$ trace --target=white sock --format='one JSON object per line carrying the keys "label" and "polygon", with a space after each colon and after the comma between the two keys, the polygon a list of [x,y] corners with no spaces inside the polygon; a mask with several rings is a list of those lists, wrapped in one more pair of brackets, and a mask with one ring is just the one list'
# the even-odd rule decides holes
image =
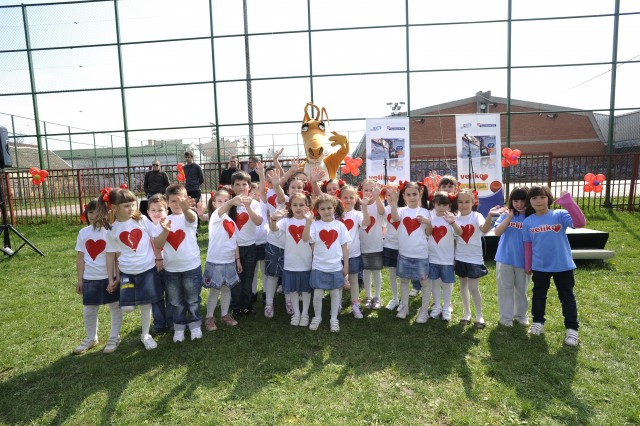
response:
{"label": "white sock", "polygon": [[290,294],[285,294],[285,303],[291,303]]}
{"label": "white sock", "polygon": [[463,319],[467,319],[467,320],[471,318],[470,304],[468,282],[468,278],[462,277],[460,279],[460,289],[461,299],[463,307]]}
{"label": "white sock", "polygon": [[378,298],[379,299],[381,295],[382,277],[381,270],[374,270],[370,272],[373,274],[374,292],[374,297]]}
{"label": "white sock", "polygon": [[422,301],[422,306],[425,310],[428,309],[431,296],[431,280],[427,279],[426,280],[422,280],[420,281],[421,285]]}
{"label": "white sock", "polygon": [[300,313],[299,299],[299,295],[298,292],[293,292],[288,294],[290,294],[290,299],[293,307],[294,315],[299,315]]}
{"label": "white sock", "polygon": [[313,298],[314,315],[317,319],[322,317],[322,304],[324,293],[325,292],[321,289],[314,289]]}
{"label": "white sock", "polygon": [[99,305],[83,305],[83,312],[84,324],[87,338],[95,341],[98,337],[97,330],[98,332],[98,315]]}
{"label": "white sock", "polygon": [[116,301],[108,304],[109,309],[111,318],[111,326],[110,337],[117,337],[119,336],[122,324],[122,317],[123,319],[121,308],[120,310],[119,302]]}
{"label": "white sock", "polygon": [[139,305],[141,314],[141,333],[143,338],[149,335],[150,326],[151,322],[151,304],[146,304],[144,305]]}
{"label": "white sock", "polygon": [[225,285],[221,286],[220,294],[221,316],[222,317],[228,315],[230,305],[231,301],[231,291],[229,287]]}
{"label": "white sock", "polygon": [[348,279],[350,286],[350,292],[351,304],[358,304],[360,303],[359,296],[360,288],[359,290],[358,278],[358,274],[350,274],[348,275]]}
{"label": "white sock", "polygon": [[409,279],[401,278],[400,283],[400,295],[401,297],[400,301],[402,306],[408,307],[409,303],[409,293],[410,281]]}
{"label": "white sock", "polygon": [[452,295],[453,283],[442,283],[442,290],[443,302],[444,306],[443,307],[443,311],[447,311],[450,310],[451,304]]}
{"label": "white sock", "polygon": [[431,280],[431,292],[433,296],[434,310],[439,311],[440,311],[441,307],[441,288],[440,286],[441,280],[439,279],[435,280]]}
{"label": "white sock", "polygon": [[473,300],[475,310],[476,314],[476,321],[480,322],[484,322],[482,311],[482,299],[481,295],[479,291],[479,285],[478,287],[479,279],[477,278],[468,278],[468,288],[470,293]]}
{"label": "white sock", "polygon": [[211,288],[208,295],[206,305],[206,317],[214,317],[214,313],[217,306],[218,298],[220,291],[219,289]]}
{"label": "white sock", "polygon": [[388,268],[389,274],[389,281],[392,294],[392,298],[396,300],[399,300],[398,293],[398,279],[396,275],[396,268],[394,267],[390,267]]}
{"label": "white sock", "polygon": [[330,290],[331,306],[331,320],[337,320],[338,315],[340,311],[341,305],[341,299],[342,288]]}
{"label": "white sock", "polygon": [[363,272],[363,280],[364,284],[365,294],[367,298],[371,298],[371,270],[366,270],[366,268]]}
{"label": "white sock", "polygon": [[[254,270],[254,272],[252,284],[252,294],[256,294],[257,293],[258,281],[258,273],[260,269],[260,263],[263,261],[257,261]],[[263,286],[264,288],[264,283]]]}
{"label": "white sock", "polygon": [[307,292],[302,292],[302,315],[308,315],[308,313],[311,297],[311,293]]}
{"label": "white sock", "polygon": [[267,275],[263,283],[264,291],[266,295],[266,305],[273,305],[274,301],[274,296],[276,291],[277,285],[278,277],[272,276]]}

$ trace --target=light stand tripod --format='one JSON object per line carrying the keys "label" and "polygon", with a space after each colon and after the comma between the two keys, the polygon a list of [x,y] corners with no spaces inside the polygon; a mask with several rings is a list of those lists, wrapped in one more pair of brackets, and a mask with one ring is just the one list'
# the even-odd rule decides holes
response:
{"label": "light stand tripod", "polygon": [[[15,228],[8,221],[5,199],[4,185],[6,181],[4,169],[0,169],[0,210],[2,218],[2,223],[0,226],[0,235],[4,234],[4,241],[3,248],[0,250],[6,255],[11,257],[17,254],[26,244],[43,257],[45,255]],[[24,242],[14,251],[11,247],[11,243],[10,232],[12,232]]]}

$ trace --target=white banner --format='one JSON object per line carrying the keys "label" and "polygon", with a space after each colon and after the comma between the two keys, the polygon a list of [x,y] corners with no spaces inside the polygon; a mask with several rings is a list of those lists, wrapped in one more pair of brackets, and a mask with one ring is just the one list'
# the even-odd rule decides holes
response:
{"label": "white banner", "polygon": [[409,119],[405,117],[366,119],[366,174],[368,179],[374,179],[383,184],[390,182],[406,181],[410,180],[410,142]]}
{"label": "white banner", "polygon": [[500,114],[471,114],[467,115],[456,115],[455,119],[456,125],[457,178],[463,188],[469,187],[478,191],[479,202],[478,211],[486,216],[488,212],[493,206],[504,204],[504,196],[502,186],[500,119]]}

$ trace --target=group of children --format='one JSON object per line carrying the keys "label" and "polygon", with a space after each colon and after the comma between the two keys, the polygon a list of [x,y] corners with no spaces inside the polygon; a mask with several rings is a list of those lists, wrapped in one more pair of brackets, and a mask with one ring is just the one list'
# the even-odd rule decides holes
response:
{"label": "group of children", "polygon": [[[127,189],[106,189],[85,209],[90,225],[79,232],[77,244],[78,291],[83,297],[86,337],[73,352],[82,353],[97,345],[97,312],[100,304],[108,304],[111,314],[111,332],[104,353],[112,353],[119,345],[122,314],[139,305],[142,327],[141,340],[147,350],[158,346],[150,334],[151,316],[173,326],[173,342],[183,342],[188,328],[192,341],[201,338],[200,294],[203,286],[209,290],[206,304],[205,327],[210,331],[218,329],[214,314],[220,298],[220,322],[234,327],[242,315],[254,315],[258,270],[262,277],[265,302],[264,317],[273,318],[276,287],[281,281],[291,325],[317,330],[322,322],[322,305],[326,291],[330,297],[330,331],[338,332],[343,289],[350,293],[352,316],[363,319],[358,276],[362,273],[365,292],[364,309],[381,309],[382,268],[388,268],[392,298],[385,308],[397,311],[396,318],[405,319],[409,314],[409,283],[419,281],[423,300],[414,322],[425,323],[430,317],[451,321],[453,286],[458,275],[463,312],[460,324],[472,323],[471,300],[475,310],[474,327],[485,328],[478,280],[488,273],[483,261],[482,236],[493,227],[500,238],[496,259],[500,324],[511,327],[514,321],[529,327],[527,292],[530,275],[533,279],[531,335],[543,333],[547,292],[553,277],[562,305],[567,332],[565,344],[578,345],[578,326],[571,254],[565,228],[584,226],[584,215],[567,193],[555,201],[567,210],[550,210],[554,198],[547,187],[518,187],[511,192],[507,205],[493,207],[486,218],[476,211],[477,198],[471,189],[459,189],[453,176],[440,177],[433,195],[422,182],[404,182],[384,188],[373,180],[364,180],[358,189],[339,180],[321,181],[321,172],[304,175],[295,161],[286,174],[277,164],[273,167],[256,166],[261,183],[252,185],[250,176],[241,170],[233,174],[230,185],[211,193],[206,214],[179,184],[168,186],[165,195],[155,195],[148,200],[151,220],[136,210],[136,196]],[[208,223],[208,250],[203,274],[197,240],[198,217]],[[313,304],[314,317],[310,317],[309,308]]]}

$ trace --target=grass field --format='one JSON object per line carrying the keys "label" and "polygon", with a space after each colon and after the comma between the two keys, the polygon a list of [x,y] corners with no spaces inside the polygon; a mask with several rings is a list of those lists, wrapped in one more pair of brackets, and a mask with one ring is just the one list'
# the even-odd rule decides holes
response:
{"label": "grass field", "polygon": [[[402,321],[386,310],[365,311],[365,320],[352,319],[349,308],[342,313],[340,334],[329,333],[326,306],[324,320],[318,332],[289,326],[282,296],[278,296],[276,318],[267,321],[262,315],[242,319],[239,326],[206,333],[201,341],[173,344],[170,334],[159,337],[157,350],[147,352],[141,343],[139,311],[125,315],[122,332],[123,343],[112,356],[101,353],[110,325],[107,307],[100,309],[100,346],[79,357],[70,352],[84,337],[81,298],[75,294],[75,240],[79,227],[62,225],[20,226],[20,230],[47,255],[42,258],[26,246],[15,258],[0,258],[0,322],[2,329],[0,356],[0,424],[227,424],[231,425],[294,424],[502,425],[506,424],[609,425],[640,424],[640,361],[639,294],[640,222],[637,214],[604,211],[587,213],[587,227],[611,232],[607,248],[616,250],[616,257],[607,262],[579,263],[576,274],[581,344],[577,349],[563,346],[564,327],[555,289],[549,293],[545,334],[531,339],[524,329],[498,327],[494,262],[486,263],[491,273],[480,281],[487,327],[484,331],[457,325],[462,310],[459,295],[454,289],[454,312],[451,324],[432,319],[426,324],[413,323],[421,300],[412,299],[410,319]],[[386,274],[382,297],[386,303],[390,295]],[[201,247],[206,250],[205,237],[201,237]]]}

